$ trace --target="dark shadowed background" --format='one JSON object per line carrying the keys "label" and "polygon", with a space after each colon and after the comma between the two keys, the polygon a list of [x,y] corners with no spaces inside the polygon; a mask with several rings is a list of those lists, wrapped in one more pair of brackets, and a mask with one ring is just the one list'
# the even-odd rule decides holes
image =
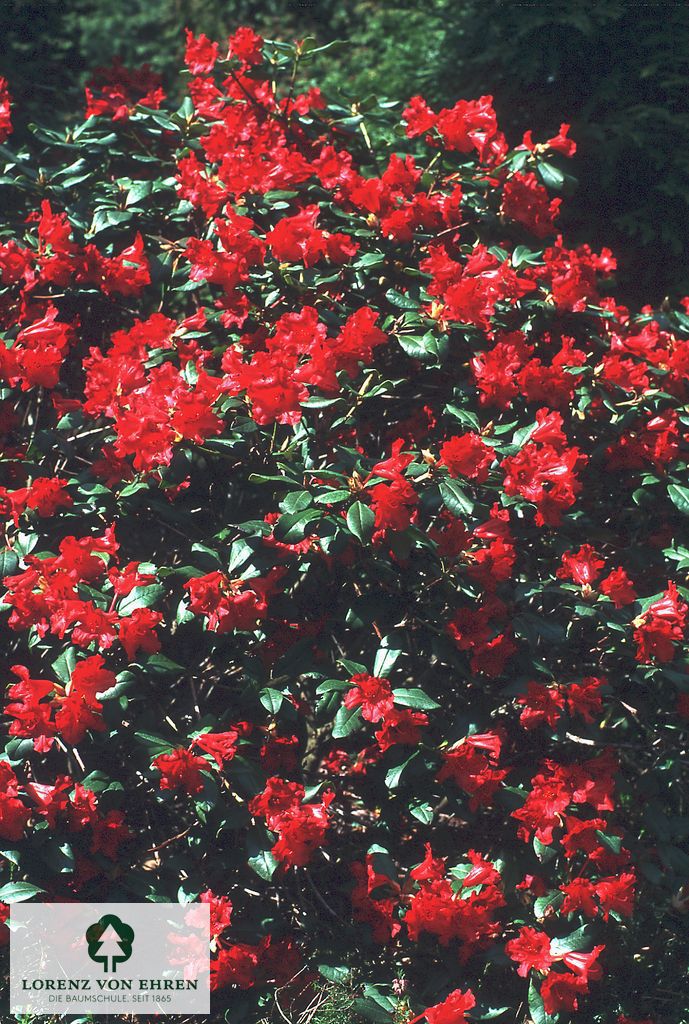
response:
{"label": "dark shadowed background", "polygon": [[321,44],[340,38],[344,42],[309,65],[308,74],[328,91],[353,96],[369,92],[402,101],[419,91],[437,105],[492,92],[501,124],[513,143],[531,126],[537,141],[555,133],[561,121],[568,121],[580,149],[572,165],[580,187],[567,201],[561,221],[571,240],[611,246],[620,260],[617,295],[634,306],[689,292],[686,240],[689,224],[689,5],[615,0],[550,0],[534,4],[483,0],[129,0],[5,0],[0,7],[0,72],[8,78],[18,106],[14,121],[72,119],[81,109],[81,91],[90,69],[120,54],[127,65],[150,62],[173,92],[183,44],[183,26],[220,39],[241,24],[251,24],[268,37],[292,40],[313,34]]}

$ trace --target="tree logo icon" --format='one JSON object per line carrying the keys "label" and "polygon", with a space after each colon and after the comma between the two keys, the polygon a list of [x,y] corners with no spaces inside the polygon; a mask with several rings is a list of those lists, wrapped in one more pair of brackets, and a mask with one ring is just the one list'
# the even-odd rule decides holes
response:
{"label": "tree logo icon", "polygon": [[100,920],[89,927],[86,932],[86,937],[88,944],[88,955],[94,962],[103,964],[104,973],[116,973],[118,963],[126,962],[131,956],[133,943],[135,935],[134,930],[115,915],[106,914]]}

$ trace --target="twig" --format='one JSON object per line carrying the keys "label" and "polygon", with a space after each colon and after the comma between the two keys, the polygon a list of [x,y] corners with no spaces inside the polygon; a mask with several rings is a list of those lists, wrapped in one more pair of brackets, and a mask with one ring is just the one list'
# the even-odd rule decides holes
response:
{"label": "twig", "polygon": [[317,888],[310,875],[309,871],[305,869],[304,873],[311,888],[318,901],[329,914],[339,922],[343,924],[342,920],[336,912],[331,908]]}

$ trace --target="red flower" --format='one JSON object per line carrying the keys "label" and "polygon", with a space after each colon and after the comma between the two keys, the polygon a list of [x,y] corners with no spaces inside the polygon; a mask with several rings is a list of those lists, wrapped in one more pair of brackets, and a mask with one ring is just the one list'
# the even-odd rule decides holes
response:
{"label": "red flower", "polygon": [[11,115],[11,98],[9,92],[7,79],[0,77],[0,143],[4,142],[12,132]]}
{"label": "red flower", "polygon": [[218,56],[219,48],[217,43],[212,41],[202,33],[197,37],[187,28],[185,32],[186,39],[185,62],[190,72],[195,75],[202,74],[207,74],[212,71]]}
{"label": "red flower", "polygon": [[580,716],[585,721],[590,723],[594,721],[594,716],[602,710],[602,697],[600,691],[607,683],[607,679],[603,677],[585,677],[581,683],[571,683],[565,693],[565,701],[570,714]]}
{"label": "red flower", "polygon": [[199,894],[199,902],[209,904],[210,908],[210,930],[211,938],[215,938],[230,926],[231,922],[233,906],[232,902],[227,896],[217,896],[209,889]]}
{"label": "red flower", "polygon": [[399,531],[406,530],[410,526],[413,510],[418,502],[418,496],[410,483],[399,475],[392,483],[381,483],[376,485],[370,490],[371,506],[375,514],[375,525],[377,529]]}
{"label": "red flower", "polygon": [[164,620],[162,614],[150,608],[138,608],[133,610],[130,616],[119,620],[118,624],[119,632],[119,639],[126,652],[129,659],[133,660],[136,654],[140,650],[147,654],[157,653],[161,648],[161,641],[154,628]]}
{"label": "red flower", "polygon": [[265,599],[265,589],[261,581],[254,579],[246,581],[240,580],[231,581],[221,572],[215,571],[204,576],[189,580],[184,586],[189,593],[189,607],[192,612],[206,616],[208,629],[222,634],[233,630],[248,631],[254,630],[258,624],[267,615],[267,603]]}
{"label": "red flower", "polygon": [[674,643],[682,640],[684,636],[688,605],[680,599],[675,584],[669,580],[667,589],[662,597],[650,604],[646,611],[635,621],[636,629],[633,636],[637,644],[636,660],[643,662],[657,661],[664,663],[671,661],[675,654]]}
{"label": "red flower", "polygon": [[31,812],[24,805],[19,798],[19,785],[15,774],[10,765],[4,761],[0,761],[0,837],[13,842],[19,841],[23,836],[24,830],[31,816]]}
{"label": "red flower", "polygon": [[417,881],[434,881],[444,878],[445,874],[445,858],[438,858],[434,857],[430,843],[425,843],[425,857],[423,861],[410,871],[410,877]]}
{"label": "red flower", "polygon": [[343,699],[344,706],[349,709],[360,707],[362,716],[366,721],[377,722],[393,710],[393,699],[390,685],[387,680],[363,674],[359,674],[352,677],[353,688],[347,691]]}
{"label": "red flower", "polygon": [[588,987],[584,979],[573,974],[566,973],[551,972],[543,981],[540,988],[540,992],[546,1012],[551,1015],[563,1011],[573,1011],[577,1009],[579,1004],[578,1000],[580,995],[587,993]]}
{"label": "red flower", "polygon": [[116,685],[115,673],[104,667],[104,658],[100,655],[93,655],[78,662],[74,669],[64,697],[56,697],[56,703],[60,706],[55,715],[55,724],[59,732],[69,744],[76,745],[85,735],[87,730],[103,731],[105,727],[100,716],[102,704],[96,697]]}
{"label": "red flower", "polygon": [[183,788],[188,795],[194,795],[202,789],[204,782],[201,772],[208,771],[208,763],[205,758],[192,754],[188,749],[178,748],[171,753],[159,755],[152,763],[152,767],[156,768],[161,773],[160,788],[164,790]]}
{"label": "red flower", "polygon": [[323,845],[329,824],[328,809],[334,797],[333,793],[326,793],[320,803],[302,803],[306,791],[300,784],[287,782],[277,777],[268,779],[264,792],[253,798],[249,806],[252,815],[265,817],[268,828],[279,836],[272,850],[273,855],[287,866],[304,866],[310,859],[315,849]]}
{"label": "red flower", "polygon": [[637,600],[637,594],[633,585],[623,568],[619,567],[611,572],[599,585],[600,592],[609,597],[617,608],[623,607]]}
{"label": "red flower", "polygon": [[555,959],[550,952],[551,940],[546,934],[529,927],[521,927],[517,938],[511,940],[505,945],[505,950],[510,958],[519,964],[517,972],[521,977],[526,977],[530,969],[547,972]]}
{"label": "red flower", "polygon": [[464,476],[475,480],[479,483],[485,481],[488,475],[488,469],[494,458],[493,449],[486,445],[477,434],[469,433],[459,436],[454,436],[442,444],[440,451],[440,463],[447,467],[449,475],[453,477]]}
{"label": "red flower", "polygon": [[239,732],[233,728],[225,732],[203,732],[192,741],[192,746],[196,747],[211,755],[215,761],[219,769],[223,768],[224,764],[232,759],[235,755],[239,736]]}
{"label": "red flower", "polygon": [[259,64],[262,60],[262,48],[264,41],[261,36],[256,33],[249,27],[239,27],[229,39],[229,53],[245,63],[251,65]]}
{"label": "red flower", "polygon": [[548,687],[542,684],[530,681],[527,685],[527,694],[516,699],[516,703],[525,707],[520,716],[520,723],[526,729],[531,730],[544,723],[553,728],[560,719],[565,703],[565,699],[558,687]]}
{"label": "red flower", "polygon": [[566,894],[561,906],[562,914],[569,914],[580,910],[587,916],[593,918],[598,914],[598,907],[595,901],[596,887],[588,878],[579,877],[560,887],[561,891]]}
{"label": "red flower", "polygon": [[606,921],[611,911],[626,917],[631,917],[634,909],[636,876],[630,871],[616,876],[600,879],[596,884],[595,889],[600,902],[603,917]]}
{"label": "red flower", "polygon": [[398,744],[414,745],[418,743],[421,731],[428,723],[428,717],[425,713],[413,711],[407,708],[393,709],[386,714],[382,724],[375,734],[376,739],[381,750],[386,751],[392,746]]}
{"label": "red flower", "polygon": [[556,572],[557,577],[563,579],[570,579],[582,586],[590,585],[600,576],[600,571],[605,565],[604,561],[597,556],[593,548],[585,543],[577,552],[566,552],[562,557],[562,565]]}
{"label": "red flower", "polygon": [[532,171],[525,174],[514,172],[504,185],[501,212],[506,216],[524,225],[538,237],[542,238],[555,231],[554,222],[559,212],[561,202],[559,198],[550,199],[546,190],[540,183]]}
{"label": "red flower", "polygon": [[13,719],[9,729],[10,736],[34,737],[34,749],[44,752],[50,748],[56,728],[51,718],[52,705],[48,698],[52,695],[56,685],[47,680],[35,679],[31,678],[28,669],[18,664],[10,669],[21,680],[9,687],[8,694],[11,702],[6,705],[4,713]]}
{"label": "red flower", "polygon": [[358,244],[345,234],[324,232],[314,226],[321,210],[317,204],[305,208],[299,213],[291,217],[283,218],[277,224],[266,236],[266,240],[278,260],[291,263],[296,262],[303,262],[306,267],[311,267],[321,259],[326,258],[335,263],[342,263],[354,257],[359,248]]}
{"label": "red flower", "polygon": [[497,769],[501,743],[500,739],[495,733],[482,735],[471,735],[444,753],[442,766],[437,777],[440,782],[452,779],[456,785],[471,796],[470,807],[474,809],[481,805],[488,805],[508,773],[507,769]]}
{"label": "red flower", "polygon": [[504,488],[507,495],[520,495],[537,506],[536,523],[540,525],[557,526],[561,521],[563,512],[573,505],[577,495],[581,490],[581,484],[577,476],[577,470],[585,464],[587,458],[575,448],[555,447],[550,444],[535,444],[531,442],[523,447],[519,453],[504,459],[501,465],[505,472]]}
{"label": "red flower", "polygon": [[459,988],[450,994],[444,1001],[426,1009],[425,1016],[428,1024],[462,1024],[466,1019],[465,1013],[476,1005],[476,1000],[470,989],[463,993]]}

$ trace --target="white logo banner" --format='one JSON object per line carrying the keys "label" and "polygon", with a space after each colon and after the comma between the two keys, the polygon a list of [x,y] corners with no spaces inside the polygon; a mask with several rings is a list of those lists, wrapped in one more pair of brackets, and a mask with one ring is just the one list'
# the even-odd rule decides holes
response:
{"label": "white logo banner", "polygon": [[143,1014],[164,1013],[208,1014],[210,1010],[210,925],[208,904],[130,903],[95,904],[23,902],[12,905],[10,916],[10,1001],[12,1013],[53,1014]]}

